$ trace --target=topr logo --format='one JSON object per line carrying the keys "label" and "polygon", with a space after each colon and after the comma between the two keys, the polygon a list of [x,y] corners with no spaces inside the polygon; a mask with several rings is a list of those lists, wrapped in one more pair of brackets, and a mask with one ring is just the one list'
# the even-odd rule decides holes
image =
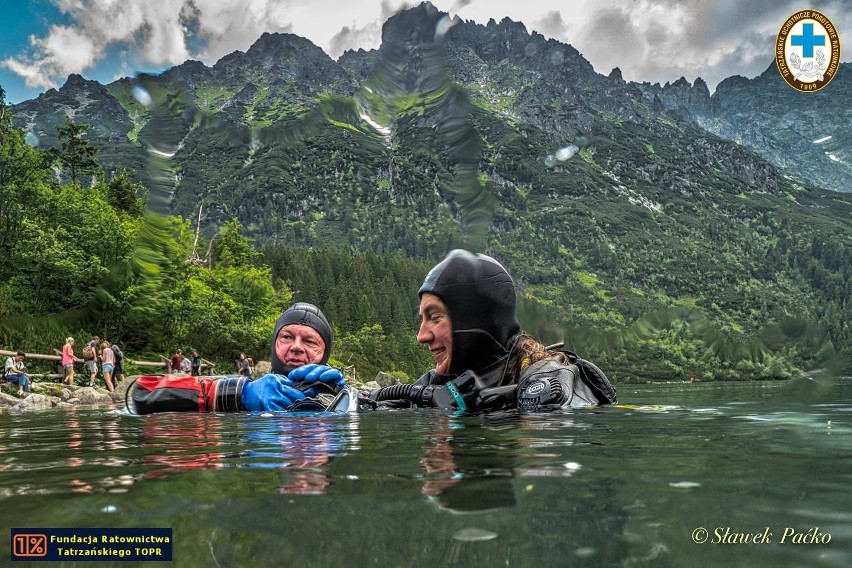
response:
{"label": "topr logo", "polygon": [[796,90],[804,92],[815,92],[825,87],[834,77],[839,67],[840,57],[840,39],[836,28],[826,16],[816,10],[806,9],[793,14],[783,24],[776,39],[775,59],[778,69],[785,82]]}

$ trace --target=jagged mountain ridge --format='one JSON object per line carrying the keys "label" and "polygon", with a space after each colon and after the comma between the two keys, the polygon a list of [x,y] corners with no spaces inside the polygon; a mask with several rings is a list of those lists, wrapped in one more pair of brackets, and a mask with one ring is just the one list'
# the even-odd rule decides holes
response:
{"label": "jagged mountain ridge", "polygon": [[852,63],[842,63],[833,81],[820,92],[802,93],[786,87],[773,62],[761,75],[752,79],[736,76],[723,80],[711,97],[706,84],[700,78],[691,85],[683,78],[670,84],[633,83],[649,101],[657,100],[662,108],[673,111],[708,131],[749,148],[794,178],[830,189],[845,192],[852,191],[852,82]]}
{"label": "jagged mountain ridge", "polygon": [[[567,138],[588,131],[590,123],[584,104],[601,92],[618,93],[622,104],[614,106],[619,113],[637,103],[636,88],[655,113],[666,109],[712,133],[745,146],[797,180],[838,191],[852,191],[852,139],[850,94],[852,90],[852,64],[844,63],[831,85],[820,93],[801,93],[784,88],[773,62],[758,78],[731,77],[720,83],[713,96],[700,78],[691,86],[684,78],[670,84],[625,83],[616,67],[608,78],[598,74],[575,48],[527,31],[523,24],[506,19],[483,26],[469,22],[458,22],[446,33],[449,70],[453,79],[469,88],[475,98],[478,94],[505,106],[509,102],[516,118]],[[351,95],[371,75],[380,51],[347,51],[335,62],[309,40],[290,34],[265,34],[246,52],[233,52],[209,68],[192,60],[168,70],[159,78],[184,87],[202,112],[218,112],[237,102],[254,103],[247,122],[296,117],[315,106],[314,101],[321,93]],[[99,84],[71,74],[65,86],[15,106],[16,124],[30,129],[45,145],[55,142],[54,129],[66,112],[97,127],[93,133],[107,152],[134,127],[122,105],[133,108],[134,100],[120,101],[107,95]],[[538,77],[553,71],[567,80],[558,88],[545,88]],[[258,90],[267,88],[276,95],[256,103]],[[108,92],[121,91],[120,86],[134,83],[123,78],[107,88]],[[549,96],[556,108],[542,108],[537,104]],[[477,64],[482,64],[492,72],[477,75]],[[514,87],[527,76],[534,79],[519,89]]]}
{"label": "jagged mountain ridge", "polygon": [[[734,329],[750,332],[787,312],[818,318],[829,311],[849,312],[843,294],[832,309],[815,296],[816,277],[792,266],[788,251],[849,234],[850,199],[792,181],[753,151],[703,131],[694,120],[672,111],[640,85],[625,83],[618,72],[600,76],[572,47],[547,39],[510,20],[489,23],[453,22],[427,3],[393,16],[385,25],[381,49],[345,53],[336,63],[307,41],[287,34],[267,34],[245,53],[235,52],[211,67],[190,61],[160,75],[121,80],[104,87],[74,76],[62,87],[13,108],[19,125],[27,124],[49,145],[52,127],[68,112],[94,125],[92,137],[108,167],[128,165],[167,184],[167,209],[191,219],[203,203],[206,223],[211,229],[236,216],[257,240],[398,251],[420,258],[438,258],[451,246],[465,245],[497,255],[518,275],[521,287],[556,307],[553,318],[564,323],[578,319],[602,328],[619,326],[652,307],[691,301]],[[152,172],[148,146],[161,148],[169,163]],[[146,106],[132,93],[142,86],[156,103]],[[848,257],[848,241],[837,244]]]}

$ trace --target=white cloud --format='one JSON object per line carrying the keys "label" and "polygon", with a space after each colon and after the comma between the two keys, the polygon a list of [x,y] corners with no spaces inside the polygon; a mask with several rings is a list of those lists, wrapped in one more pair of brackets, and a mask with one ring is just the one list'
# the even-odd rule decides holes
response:
{"label": "white cloud", "polygon": [[542,18],[533,21],[531,27],[530,31],[534,30],[548,37],[556,39],[564,42],[567,37],[569,28],[559,11],[555,10],[546,13]]}
{"label": "white cloud", "polygon": [[[73,22],[66,26],[52,26],[44,38],[31,38],[31,51],[3,61],[2,65],[24,78],[28,87],[51,87],[71,73],[83,73],[100,63],[110,47],[120,45],[127,57],[121,61],[124,67],[128,60],[142,66],[159,68],[179,64],[189,59],[199,59],[207,63],[213,63],[224,55],[238,49],[246,49],[266,31],[289,31],[291,26],[287,18],[289,3],[275,0],[244,0],[240,2],[226,2],[218,0],[54,0],[55,5]],[[198,51],[194,53],[188,45],[192,43]]]}
{"label": "white cloud", "polygon": [[56,0],[57,6],[73,23],[69,25],[53,25],[44,38],[30,38],[32,49],[27,53],[4,60],[3,65],[22,77],[29,87],[51,87],[71,73],[83,73],[100,63],[109,48],[116,43],[125,44],[137,60],[154,65],[166,65],[180,63],[189,57],[179,16],[182,2],[178,0],[159,0],[155,2],[104,0]]}
{"label": "white cloud", "polygon": [[345,50],[363,48],[368,49],[378,47],[381,42],[381,32],[384,22],[399,10],[407,7],[403,3],[401,7],[386,0],[382,0],[381,5],[381,11],[377,18],[361,26],[351,25],[344,26],[330,39],[327,51],[331,57],[337,59]]}
{"label": "white cloud", "polygon": [[[53,25],[43,37],[31,37],[29,49],[0,63],[25,79],[28,87],[53,87],[71,73],[84,73],[102,64],[106,55],[120,53],[122,69],[157,70],[194,58],[210,65],[233,50],[246,50],[265,32],[291,32],[307,38],[336,58],[346,49],[378,47],[381,37],[381,26],[397,10],[420,0],[265,0],[41,0],[52,2],[64,13],[67,25]],[[440,9],[483,24],[508,17],[550,37],[573,45],[604,75],[617,65],[627,80],[671,82],[683,75],[690,81],[701,75],[712,88],[721,80],[735,74],[753,76],[763,71],[773,59],[772,43],[783,20],[802,6],[795,0],[706,0],[685,3],[679,0],[540,0],[521,2],[514,0],[431,0]],[[852,28],[852,16],[847,0],[811,0],[812,7],[826,13],[840,30]]]}
{"label": "white cloud", "polygon": [[209,64],[236,50],[245,50],[265,32],[292,32],[292,26],[289,15],[292,7],[292,2],[269,0],[245,0],[241,2],[224,2],[220,0],[195,0],[193,4],[195,9],[194,22],[198,27],[197,35],[206,45],[202,52],[196,55],[198,59]]}
{"label": "white cloud", "polygon": [[64,77],[71,73],[90,67],[102,54],[102,48],[93,42],[79,30],[71,27],[54,25],[50,29],[50,33],[42,40],[31,35],[30,42],[34,50],[42,56],[32,60],[23,57],[6,59],[1,64],[23,78],[28,87],[37,88],[47,88],[53,86],[52,78],[58,76]]}

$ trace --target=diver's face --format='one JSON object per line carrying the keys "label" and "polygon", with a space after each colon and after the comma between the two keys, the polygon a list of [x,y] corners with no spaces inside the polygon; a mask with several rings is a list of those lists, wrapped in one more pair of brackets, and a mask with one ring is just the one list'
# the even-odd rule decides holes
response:
{"label": "diver's face", "polygon": [[290,324],[282,327],[278,334],[275,344],[276,354],[281,362],[286,366],[297,367],[312,363],[320,363],[324,356],[325,346],[324,341],[317,331],[308,326],[297,324]]}
{"label": "diver's face", "polygon": [[421,297],[419,312],[421,322],[417,337],[418,342],[425,344],[429,349],[434,358],[436,372],[440,375],[447,375],[450,369],[452,349],[452,327],[446,304],[437,296],[430,293],[424,293]]}

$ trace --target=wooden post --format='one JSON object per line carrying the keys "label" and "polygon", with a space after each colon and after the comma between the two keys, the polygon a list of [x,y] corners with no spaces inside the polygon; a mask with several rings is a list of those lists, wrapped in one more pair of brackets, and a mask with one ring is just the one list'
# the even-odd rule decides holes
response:
{"label": "wooden post", "polygon": [[[24,351],[26,358],[40,360],[46,360],[57,361],[61,360],[61,355],[49,355],[33,353],[29,353]],[[0,356],[15,356],[17,353],[17,351],[12,351],[0,350]]]}

